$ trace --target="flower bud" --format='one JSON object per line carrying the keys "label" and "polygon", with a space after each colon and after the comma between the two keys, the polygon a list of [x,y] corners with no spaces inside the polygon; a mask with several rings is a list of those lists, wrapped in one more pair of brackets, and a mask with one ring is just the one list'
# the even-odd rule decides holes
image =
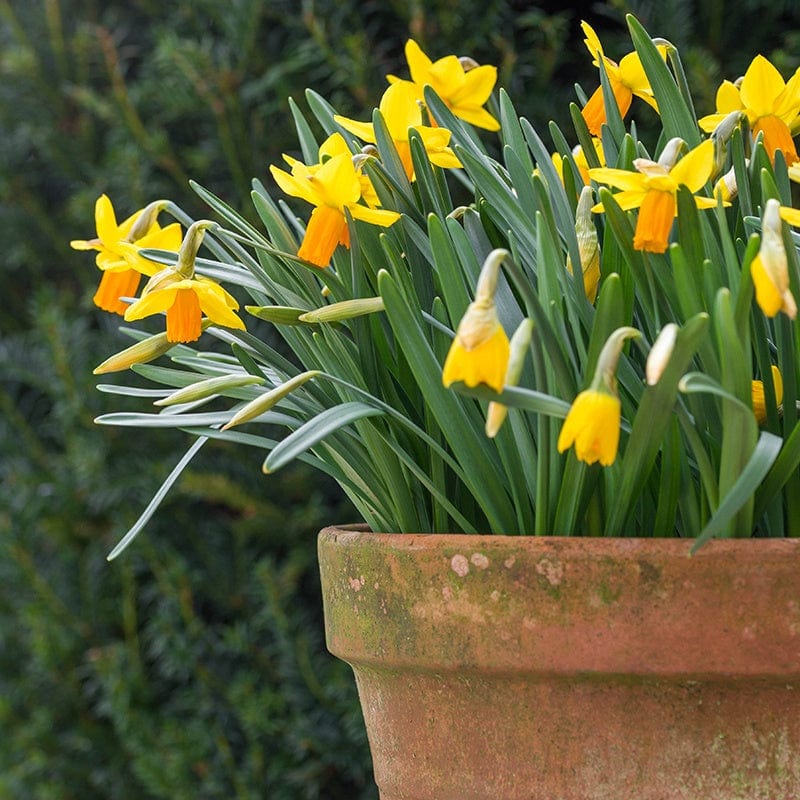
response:
{"label": "flower bud", "polygon": [[661,330],[648,355],[646,366],[646,380],[648,385],[655,385],[660,379],[671,357],[676,341],[679,328],[676,323],[668,323]]}
{"label": "flower bud", "polygon": [[[520,378],[528,350],[532,339],[534,324],[530,318],[524,318],[510,339],[510,353],[504,381],[504,386],[516,386]],[[487,411],[485,430],[487,437],[492,438],[497,434],[507,415],[507,406],[496,401],[490,401]]]}
{"label": "flower bud", "polygon": [[[593,197],[592,189],[588,186],[584,186],[581,192],[576,210],[576,222],[575,227],[579,248],[579,252],[583,274],[584,289],[586,296],[590,303],[594,303],[600,276],[600,247],[596,228],[592,217]],[[566,265],[568,272],[573,275],[571,259],[568,254]]]}

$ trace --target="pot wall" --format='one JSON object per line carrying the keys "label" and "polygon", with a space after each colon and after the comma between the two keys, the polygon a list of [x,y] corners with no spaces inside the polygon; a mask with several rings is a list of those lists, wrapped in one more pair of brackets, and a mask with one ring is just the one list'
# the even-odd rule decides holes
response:
{"label": "pot wall", "polygon": [[323,530],[319,538],[328,648],[354,667],[382,800],[787,800],[800,797],[800,540],[717,540],[689,557],[690,542],[678,540],[372,534],[356,527]]}

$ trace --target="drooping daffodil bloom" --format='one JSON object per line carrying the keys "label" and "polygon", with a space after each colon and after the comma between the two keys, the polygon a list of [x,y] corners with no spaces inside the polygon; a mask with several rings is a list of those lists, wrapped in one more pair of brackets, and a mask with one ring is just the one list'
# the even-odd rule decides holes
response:
{"label": "drooping daffodil bloom", "polygon": [[[590,181],[589,173],[590,165],[586,154],[583,150],[582,146],[578,143],[572,150],[571,154],[580,174],[584,184],[588,185]],[[600,166],[605,166],[606,164],[601,141],[598,137],[592,137],[592,145]],[[564,170],[567,165],[567,160],[562,157],[560,153],[554,153],[552,157],[553,162],[560,176],[563,184],[564,180]]]}
{"label": "drooping daffodil bloom", "polygon": [[405,53],[409,68],[411,80],[406,81],[393,75],[386,76],[390,83],[406,83],[412,86],[419,101],[424,102],[424,86],[430,85],[455,116],[477,127],[493,131],[499,130],[499,122],[483,107],[489,98],[497,79],[497,68],[490,65],[479,65],[469,58],[459,58],[454,55],[445,56],[433,62],[413,39],[409,39],[405,46]]}
{"label": "drooping daffodil bloom", "polygon": [[[602,61],[621,116],[624,118],[630,107],[634,96],[641,98],[658,112],[658,107],[651,87],[638,54],[634,51],[624,56],[618,64],[604,54],[602,45],[593,28],[583,20],[581,26],[585,36],[585,43],[596,66]],[[601,128],[607,118],[601,84],[593,93],[582,110],[582,114],[589,130],[595,136],[600,136]],[[667,46],[660,43],[657,48],[662,57],[666,58]]]}
{"label": "drooping daffodil bloom", "polygon": [[716,113],[702,117],[698,122],[702,130],[710,132],[733,111],[743,111],[746,115],[753,134],[763,133],[764,146],[773,162],[777,150],[782,151],[788,164],[798,161],[798,154],[792,137],[800,128],[800,67],[786,83],[772,63],[760,54],[753,59],[743,77],[735,83],[726,80],[719,86],[716,97]]}
{"label": "drooping daffodil bloom", "polygon": [[586,389],[575,398],[561,429],[557,444],[558,451],[563,452],[574,444],[576,457],[587,464],[592,464],[598,461],[604,466],[610,466],[616,458],[619,444],[620,432],[621,404],[617,396],[602,390]]}
{"label": "drooping daffodil bloom", "polygon": [[616,386],[616,369],[625,339],[636,337],[640,335],[636,328],[622,327],[615,330],[607,340],[600,354],[591,385],[576,396],[564,421],[557,442],[557,450],[562,453],[574,445],[576,458],[590,465],[598,462],[603,466],[609,466],[615,461],[619,447],[621,416],[621,405]]}
{"label": "drooping daffodil bloom", "polygon": [[[338,244],[349,248],[350,238],[345,209],[349,212],[352,218],[385,227],[394,223],[401,216],[398,212],[368,207],[361,203],[366,188],[371,203],[377,200],[363,182],[364,177],[356,167],[349,150],[332,155],[317,165],[307,166],[291,159],[288,160],[292,168],[291,174],[274,166],[270,167],[271,174],[280,188],[287,194],[298,197],[315,206],[308,223],[303,240],[297,254],[302,259],[320,268],[327,267]],[[338,142],[332,142],[331,147],[338,147]]]}
{"label": "drooping daffodil bloom", "polygon": [[307,165],[287,154],[283,154],[283,159],[289,166],[293,177],[304,179],[315,174],[324,163],[334,156],[345,155],[352,157],[354,165],[361,187],[361,199],[371,208],[379,207],[380,203],[372,182],[362,168],[368,157],[365,153],[353,155],[341,133],[335,131],[320,145],[318,153],[319,161],[311,165]]}
{"label": "drooping daffodil bloom", "polygon": [[783,239],[782,219],[793,225],[800,225],[800,211],[791,208],[781,207],[777,200],[770,198],[766,203],[762,217],[762,226],[760,248],[750,266],[750,273],[754,284],[756,301],[766,317],[775,317],[780,310],[793,320],[797,314],[797,305],[790,288],[788,261]]}
{"label": "drooping daffodil bloom", "polygon": [[[766,391],[763,380],[753,380],[751,390],[753,411],[758,423],[763,424],[767,419]],[[781,372],[777,366],[771,364],[771,375],[776,405],[780,406],[783,399],[783,382]]]}
{"label": "drooping daffodil bloom", "polygon": [[[409,180],[414,180],[414,174],[409,137],[409,130],[414,129],[420,136],[428,157],[432,163],[443,168],[457,168],[462,165],[449,146],[451,131],[441,127],[434,127],[423,124],[423,111],[418,98],[417,90],[413,84],[404,81],[391,84],[385,91],[379,104],[379,108]],[[361,122],[336,115],[334,120],[363,141],[375,144],[376,140],[373,124]]]}
{"label": "drooping daffodil bloom", "polygon": [[497,392],[501,392],[505,381],[510,354],[510,341],[498,317],[494,299],[500,266],[507,253],[501,249],[490,252],[482,268],[473,302],[469,305],[460,322],[443,367],[442,382],[446,388],[459,380],[469,387],[485,384]]}
{"label": "drooping daffodil bloom", "polygon": [[166,312],[166,335],[169,342],[190,342],[198,339],[202,331],[203,313],[213,323],[226,327],[244,330],[245,325],[235,312],[240,307],[235,298],[212,279],[194,274],[194,260],[205,230],[215,224],[208,221],[202,220],[192,224],[187,232],[180,249],[177,264],[164,269],[152,276],[145,286],[139,299],[127,308],[124,315],[125,321],[134,321],[157,313]]}
{"label": "drooping daffodil bloom", "polygon": [[[72,240],[69,245],[76,250],[97,250],[96,263],[102,274],[101,280],[93,299],[96,306],[111,313],[124,314],[128,305],[119,298],[136,296],[142,274],[150,276],[160,269],[160,265],[143,257],[138,252],[138,248],[152,248],[177,251],[181,242],[181,226],[176,222],[162,228],[157,221],[158,214],[167,205],[166,201],[156,201],[136,212],[118,224],[112,203],[107,195],[103,194],[95,202],[95,221],[97,237],[89,240]],[[135,243],[136,248],[125,247]]]}
{"label": "drooping daffodil bloom", "polygon": [[[661,163],[638,157],[633,162],[636,171],[607,168],[590,169],[589,174],[593,180],[622,190],[614,195],[614,199],[623,210],[639,209],[633,245],[637,249],[662,254],[667,248],[672,224],[677,212],[677,192],[680,186],[686,185],[695,196],[695,202],[699,208],[710,208],[716,205],[717,199],[695,195],[711,177],[714,160],[714,144],[710,138],[690,151],[671,166],[668,159],[663,159]],[[680,140],[671,140],[664,152],[674,151],[673,143]],[[593,211],[603,211],[602,202],[593,207]]]}

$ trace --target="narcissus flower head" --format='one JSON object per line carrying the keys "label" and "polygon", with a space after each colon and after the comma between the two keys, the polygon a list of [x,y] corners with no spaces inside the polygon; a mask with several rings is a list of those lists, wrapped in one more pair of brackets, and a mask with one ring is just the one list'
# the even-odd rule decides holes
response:
{"label": "narcissus flower head", "polygon": [[207,221],[194,222],[187,232],[181,247],[177,265],[166,268],[152,276],[145,286],[139,299],[127,308],[124,315],[125,321],[133,321],[161,312],[166,312],[166,333],[168,342],[189,342],[198,339],[202,331],[203,313],[211,322],[230,328],[245,329],[245,325],[235,312],[239,306],[237,301],[215,281],[194,274],[194,259],[205,229],[215,224]]}
{"label": "narcissus flower head", "polygon": [[327,267],[338,244],[349,248],[350,240],[345,210],[355,219],[386,227],[394,223],[401,216],[398,212],[368,207],[361,203],[366,189],[370,202],[376,200],[370,192],[372,184],[364,185],[364,177],[356,167],[349,151],[337,149],[338,143],[329,141],[333,155],[322,153],[323,160],[319,164],[308,166],[292,159],[287,159],[292,169],[291,174],[274,166],[270,167],[271,174],[280,188],[287,194],[298,197],[315,206],[308,223],[303,240],[298,251],[298,257],[318,267]]}
{"label": "narcissus flower head", "polygon": [[616,458],[619,443],[620,433],[621,403],[617,396],[601,390],[587,389],[575,398],[562,427],[557,444],[558,451],[563,452],[574,444],[576,457],[587,464],[592,464],[598,461],[604,466],[610,466]]}
{"label": "narcissus flower head", "polygon": [[[409,180],[415,179],[409,139],[409,130],[413,129],[419,134],[431,163],[443,168],[457,168],[462,165],[449,146],[451,132],[441,127],[435,127],[424,124],[422,107],[414,84],[406,81],[393,83],[386,89],[379,104],[379,108]],[[373,124],[361,122],[337,115],[333,119],[364,142],[376,143],[376,139]]]}
{"label": "narcissus flower head", "polygon": [[450,55],[433,62],[413,39],[409,39],[404,47],[411,77],[409,82],[392,75],[387,76],[390,83],[405,83],[411,85],[418,100],[424,102],[424,86],[430,85],[454,115],[477,127],[495,131],[500,127],[498,121],[483,107],[489,98],[497,79],[497,70],[495,66],[477,64],[471,59]]}
{"label": "narcissus flower head", "polygon": [[[139,255],[138,248],[152,248],[176,251],[181,244],[181,229],[179,223],[173,223],[162,229],[157,220],[158,214],[167,205],[166,201],[159,200],[136,212],[118,225],[113,205],[107,195],[103,194],[97,200],[95,206],[95,221],[97,237],[89,240],[72,240],[69,245],[78,250],[97,250],[96,263],[103,274],[98,288],[93,298],[95,305],[104,310],[123,315],[128,305],[119,298],[135,296],[139,286],[141,275],[152,275],[159,270],[159,265]],[[135,244],[137,248],[128,248],[129,244]]]}
{"label": "narcissus flower head", "polygon": [[[581,24],[585,37],[585,43],[597,66],[602,61],[622,118],[626,115],[631,105],[633,96],[641,98],[658,112],[657,103],[640,59],[635,51],[624,56],[619,64],[604,55],[603,47],[593,28],[585,20]],[[589,130],[595,137],[601,134],[601,126],[607,121],[602,86],[599,86],[588,100],[582,111],[583,116]],[[666,59],[667,45],[658,44],[658,52]]]}
{"label": "narcissus flower head", "polygon": [[[590,169],[589,174],[593,180],[621,189],[613,198],[623,210],[640,208],[634,237],[634,248],[662,254],[668,247],[669,236],[677,209],[677,191],[681,185],[685,185],[694,193],[698,192],[711,177],[714,159],[714,144],[709,138],[679,159],[672,166],[642,158],[635,159],[633,163],[636,171],[607,168]],[[712,198],[694,196],[698,208],[714,207],[717,201]],[[603,211],[603,203],[595,205],[592,211]],[[667,147],[670,152],[675,149]]]}
{"label": "narcissus flower head", "polygon": [[621,327],[614,331],[604,345],[599,356],[591,386],[577,395],[563,423],[557,443],[557,450],[562,453],[574,444],[576,458],[590,465],[599,461],[602,466],[609,466],[615,461],[619,444],[621,416],[621,406],[616,387],[616,369],[623,345],[626,339],[641,335],[635,328]]}
{"label": "narcissus flower head", "polygon": [[494,297],[500,265],[507,253],[501,250],[495,250],[487,258],[480,274],[475,300],[469,305],[460,322],[443,367],[442,380],[445,388],[459,380],[471,388],[483,383],[499,393],[504,385],[510,353],[509,339],[497,316]]}
{"label": "narcissus flower head", "polygon": [[768,199],[762,217],[761,243],[758,253],[751,263],[750,272],[753,281],[757,303],[766,316],[774,317],[780,310],[793,320],[797,314],[797,306],[789,285],[789,276],[787,256],[783,240],[782,217],[786,218],[791,224],[800,224],[800,212],[794,209],[782,208],[776,199]]}
{"label": "narcissus flower head", "polygon": [[782,151],[789,165],[799,160],[792,136],[800,129],[800,67],[786,83],[772,63],[760,54],[753,59],[743,77],[735,83],[727,80],[720,85],[716,97],[717,112],[706,116],[698,121],[702,130],[710,132],[733,111],[741,111],[745,113],[754,135],[763,132],[765,148],[773,161],[777,150]]}
{"label": "narcissus flower head", "polygon": [[[764,381],[760,380],[752,380],[752,404],[754,414],[758,423],[763,424],[767,419],[766,395]],[[771,365],[771,374],[776,404],[780,406],[783,399],[783,384],[781,372],[777,366]]]}

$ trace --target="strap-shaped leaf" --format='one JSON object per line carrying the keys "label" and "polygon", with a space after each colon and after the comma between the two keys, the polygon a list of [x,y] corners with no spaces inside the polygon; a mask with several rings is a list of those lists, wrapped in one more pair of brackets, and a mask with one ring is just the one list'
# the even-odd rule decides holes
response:
{"label": "strap-shaped leaf", "polygon": [[649,81],[659,108],[665,140],[678,137],[686,141],[690,149],[698,145],[702,139],[694,115],[683,97],[676,81],[660,54],[650,35],[632,14],[628,14],[626,18],[633,43]]}
{"label": "strap-shaped leaf", "polygon": [[196,454],[207,441],[207,437],[202,436],[194,442],[168,476],[138,519],[109,554],[106,558],[110,561],[114,559],[124,551],[143,528],[158,508],[166,495]]}
{"label": "strap-shaped leaf", "polygon": [[733,519],[747,503],[751,500],[775,461],[783,443],[781,438],[767,432],[762,432],[754,449],[746,465],[723,499],[714,515],[697,537],[691,549],[692,555],[708,540],[725,532]]}
{"label": "strap-shaped leaf", "polygon": [[357,420],[372,416],[382,415],[384,411],[360,402],[354,401],[329,408],[312,418],[288,435],[273,449],[264,462],[263,468],[266,473],[274,472],[342,428]]}

